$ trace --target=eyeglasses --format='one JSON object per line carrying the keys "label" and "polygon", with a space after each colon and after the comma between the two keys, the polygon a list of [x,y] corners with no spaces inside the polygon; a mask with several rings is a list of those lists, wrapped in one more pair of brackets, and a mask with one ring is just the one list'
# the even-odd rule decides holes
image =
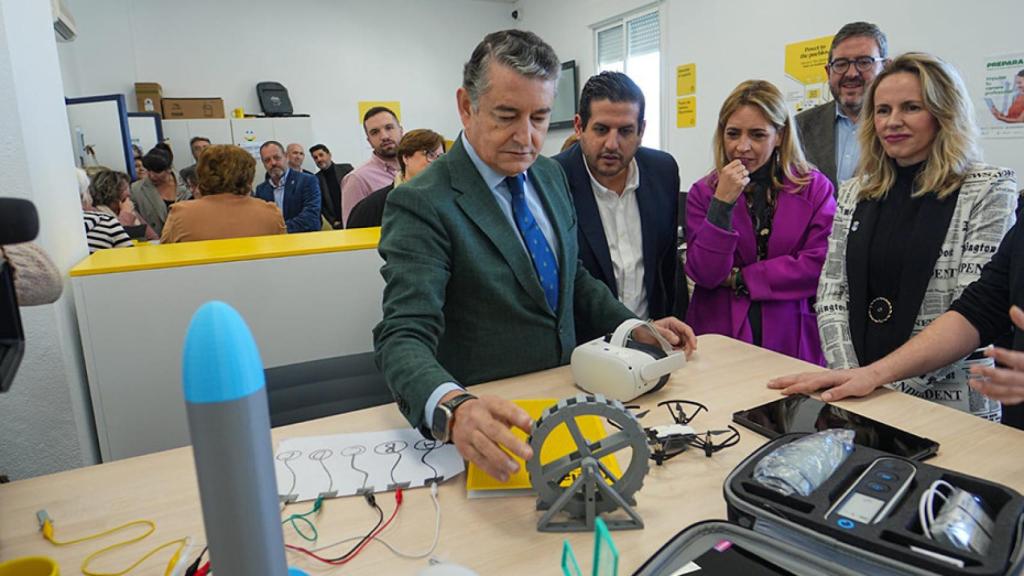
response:
{"label": "eyeglasses", "polygon": [[424,155],[428,160],[432,162],[444,155],[444,152],[428,151],[423,151]]}
{"label": "eyeglasses", "polygon": [[875,57],[865,56],[852,59],[842,58],[836,59],[828,64],[829,70],[835,74],[842,74],[846,73],[852,63],[860,73],[868,71],[878,62],[886,60],[881,57]]}

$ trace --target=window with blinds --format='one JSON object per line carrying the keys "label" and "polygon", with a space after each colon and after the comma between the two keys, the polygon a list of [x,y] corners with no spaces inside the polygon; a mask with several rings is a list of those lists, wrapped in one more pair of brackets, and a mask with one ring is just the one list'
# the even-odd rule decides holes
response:
{"label": "window with blinds", "polygon": [[661,149],[660,134],[660,81],[661,73],[660,48],[661,44],[659,10],[650,11],[628,14],[595,30],[597,72],[613,71],[626,73],[643,91],[646,103],[646,129],[643,140],[644,146]]}

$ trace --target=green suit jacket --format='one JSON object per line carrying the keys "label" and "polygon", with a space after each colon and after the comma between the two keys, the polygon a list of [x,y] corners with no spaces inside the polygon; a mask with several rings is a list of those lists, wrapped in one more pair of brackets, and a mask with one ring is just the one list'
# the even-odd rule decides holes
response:
{"label": "green suit jacket", "polygon": [[578,259],[576,216],[564,173],[554,161],[541,156],[528,171],[533,188],[538,192],[557,237],[560,281],[559,309],[556,314],[550,310],[528,254],[459,139],[450,151],[413,180],[394,189],[386,201],[379,251],[386,264],[381,269],[386,285],[383,298],[383,320],[374,328],[375,357],[399,408],[414,427],[422,427],[424,405],[435,387],[449,381],[465,386],[568,364],[575,342],[574,317],[596,332],[609,332],[632,315],[601,282],[589,275]]}

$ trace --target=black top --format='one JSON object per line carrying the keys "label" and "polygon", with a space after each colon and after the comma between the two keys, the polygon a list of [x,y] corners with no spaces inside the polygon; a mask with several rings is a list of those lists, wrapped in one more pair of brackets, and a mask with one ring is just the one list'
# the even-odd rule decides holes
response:
{"label": "black top", "polygon": [[[767,249],[772,229],[775,207],[776,193],[772,190],[771,175],[775,165],[774,160],[768,162],[749,175],[750,183],[744,192],[743,197],[751,218],[757,249],[757,262],[767,259]],[[761,346],[762,340],[762,307],[760,301],[751,300],[748,312],[748,317],[751,327],[753,345]]]}
{"label": "black top", "polygon": [[357,228],[376,227],[381,226],[384,209],[386,201],[388,195],[394,187],[394,183],[374,192],[355,205],[350,213],[348,220],[346,224],[346,228]]}
{"label": "black top", "polygon": [[916,177],[922,166],[916,165],[897,169],[897,180],[882,198],[857,202],[847,234],[846,267],[849,296],[848,312],[851,338],[860,365],[866,365],[892,352],[911,337],[951,223],[958,201],[959,189],[941,199],[931,191],[912,198]]}
{"label": "black top", "polygon": [[[915,179],[924,166],[924,162],[910,166],[895,166],[897,175],[895,183],[880,202],[876,214],[875,232],[871,240],[868,256],[867,307],[854,313],[869,315],[868,309],[877,298],[885,299],[894,306],[909,306],[915,309],[920,308],[920,302],[910,302],[900,298],[900,276],[906,260],[918,256],[908,252],[907,248],[913,235],[921,213],[922,197],[912,198]],[[864,358],[857,357],[863,366],[892,352],[894,323],[890,321],[880,323],[871,320],[865,326],[863,344]],[[879,301],[881,308],[873,311],[875,319],[890,318],[893,311],[888,309],[889,304]]]}
{"label": "black top", "polygon": [[[1013,328],[1008,312],[1012,304],[1024,308],[1024,231],[1020,230],[1022,213],[1018,212],[1017,222],[1008,232],[991,260],[982,270],[980,278],[968,286],[957,300],[952,303],[950,310],[958,312],[968,320],[979,333],[981,346],[988,345],[1010,332]],[[1013,350],[1024,351],[1024,330],[1013,330]]]}
{"label": "black top", "polygon": [[322,196],[321,207],[322,216],[331,223],[332,227],[343,227],[340,216],[341,196],[340,179],[353,170],[350,164],[339,165],[333,162],[328,168],[320,171],[317,175],[320,183]]}

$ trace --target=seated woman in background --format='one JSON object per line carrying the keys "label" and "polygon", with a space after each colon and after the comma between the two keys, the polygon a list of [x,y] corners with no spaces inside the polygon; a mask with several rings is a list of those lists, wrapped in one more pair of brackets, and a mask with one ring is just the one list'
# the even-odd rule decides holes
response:
{"label": "seated woman in background", "polygon": [[131,197],[138,211],[145,221],[153,227],[157,234],[161,234],[170,204],[190,198],[187,188],[179,182],[173,168],[173,155],[166,144],[158,144],[143,156],[142,163],[146,171],[146,176],[131,185]]}
{"label": "seated woman in background", "polygon": [[827,240],[835,210],[832,184],[824,175],[810,167],[804,158],[795,127],[780,91],[768,81],[752,80],[740,84],[723,103],[714,138],[715,171],[694,184],[687,197],[686,216],[687,246],[686,273],[696,283],[686,320],[697,334],[720,333],[813,363],[824,364],[812,302],[827,249]]}
{"label": "seated woman in background", "polygon": [[134,182],[146,177],[146,172],[142,164],[143,153],[140,147],[136,144],[132,144],[131,146],[133,154],[133,159],[135,170],[135,178],[131,181]]}
{"label": "seated woman in background", "polygon": [[88,186],[79,185],[80,200],[83,211],[83,223],[90,254],[102,249],[128,247],[132,246],[131,240],[115,216],[96,210],[93,205],[93,200],[89,191]]}
{"label": "seated woman in background", "polygon": [[[895,59],[878,76],[866,93],[859,137],[862,152],[856,176],[841,186],[828,257],[818,292],[819,327],[829,368],[840,369],[866,366],[894,351],[947,310],[968,284],[977,279],[1013,222],[1017,196],[1014,171],[982,164],[976,141],[977,131],[969,95],[956,69],[928,53],[907,53]],[[895,382],[889,386],[901,391],[998,421],[1002,408],[968,386],[968,365],[991,361],[977,354],[925,375]],[[814,391],[819,386],[804,376],[773,382],[772,387],[785,388],[784,393]]]}
{"label": "seated woman in background", "polygon": [[137,239],[155,240],[159,238],[151,227],[136,212],[129,194],[129,177],[124,173],[106,169],[96,172],[92,177],[89,186],[89,192],[92,199],[94,210],[106,213],[116,217],[130,237]]}
{"label": "seated woman in background", "polygon": [[191,198],[196,199],[202,196],[198,188],[198,176],[195,165],[194,165],[183,168],[180,172],[180,176],[189,192]]}
{"label": "seated woman in background", "polygon": [[393,184],[372,193],[353,207],[345,228],[355,228],[376,227],[381,225],[387,195],[397,186],[415,177],[445,152],[445,143],[442,135],[427,129],[416,129],[408,132],[402,137],[397,148],[397,156],[400,168]]}
{"label": "seated woman in background", "polygon": [[234,145],[214,145],[207,148],[200,157],[197,164],[198,184],[201,194],[199,199],[176,203],[172,206],[161,236],[161,242],[166,243],[270,235],[287,233],[283,217],[276,205],[250,196],[255,172],[255,161],[249,153]]}

